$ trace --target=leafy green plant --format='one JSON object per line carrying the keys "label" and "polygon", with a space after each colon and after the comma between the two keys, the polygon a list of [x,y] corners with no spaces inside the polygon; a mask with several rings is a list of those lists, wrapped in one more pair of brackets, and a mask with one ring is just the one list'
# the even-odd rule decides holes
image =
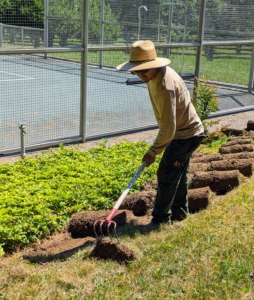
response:
{"label": "leafy green plant", "polygon": [[[83,210],[90,210],[111,209],[114,203],[120,195],[140,165],[142,157],[149,147],[145,142],[139,143],[123,142],[108,148],[104,142],[86,152],[75,149],[67,149],[61,144],[60,149],[35,158],[27,158],[11,165],[5,164],[0,166],[0,179],[1,183],[0,190],[0,242],[5,251],[13,250],[18,246],[23,246],[39,239],[62,227],[73,213]],[[145,181],[153,179],[156,172],[156,163],[144,171],[134,185],[132,191],[140,189]]]}
{"label": "leafy green plant", "polygon": [[205,76],[201,81],[199,78],[195,77],[196,85],[195,83],[194,90],[194,95],[192,95],[192,98],[193,104],[204,126],[205,130],[205,132],[208,132],[208,127],[214,125],[218,121],[209,121],[208,119],[211,113],[216,111],[218,106],[218,98],[215,96],[216,88],[214,85],[209,85],[208,82],[207,78]]}
{"label": "leafy green plant", "polygon": [[0,257],[4,255],[4,251],[1,245],[0,246]]}
{"label": "leafy green plant", "polygon": [[211,113],[216,111],[218,106],[218,98],[215,97],[216,88],[214,85],[210,85],[209,86],[208,81],[205,76],[201,81],[200,79],[196,77],[196,83],[198,83],[194,86],[195,96],[193,94],[192,98],[194,106],[199,116],[202,121],[207,120]]}

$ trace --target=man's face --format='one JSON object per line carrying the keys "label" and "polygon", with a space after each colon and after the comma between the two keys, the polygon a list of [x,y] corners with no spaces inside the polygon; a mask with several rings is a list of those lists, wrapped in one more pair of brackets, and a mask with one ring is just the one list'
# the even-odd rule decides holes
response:
{"label": "man's face", "polygon": [[140,71],[131,72],[134,73],[142,80],[142,82],[146,83],[155,78],[158,73],[160,70],[160,68],[155,68],[157,69],[140,70]]}

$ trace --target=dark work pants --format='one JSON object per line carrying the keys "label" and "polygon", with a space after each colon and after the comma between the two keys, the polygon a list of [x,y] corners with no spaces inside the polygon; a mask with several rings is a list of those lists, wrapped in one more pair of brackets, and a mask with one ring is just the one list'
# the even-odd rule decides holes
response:
{"label": "dark work pants", "polygon": [[[164,222],[170,222],[171,218],[180,220],[186,217],[189,213],[188,206],[188,173],[191,154],[196,150],[206,135],[205,134],[201,134],[192,138],[172,140],[165,150],[157,171],[158,187],[154,208],[152,213],[153,221],[157,223]],[[178,161],[179,165],[176,165]]]}

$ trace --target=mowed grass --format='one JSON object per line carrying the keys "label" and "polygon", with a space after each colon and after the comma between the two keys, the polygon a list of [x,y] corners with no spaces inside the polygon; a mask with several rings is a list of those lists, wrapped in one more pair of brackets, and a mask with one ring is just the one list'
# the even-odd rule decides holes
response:
{"label": "mowed grass", "polygon": [[148,233],[140,232],[133,227],[122,229],[118,227],[118,233],[122,242],[138,253],[138,260],[127,264],[120,264],[114,261],[102,261],[88,258],[94,244],[89,245],[66,260],[57,260],[45,263],[30,263],[24,259],[17,253],[8,258],[0,258],[0,299],[36,299],[40,300],[101,299],[209,299],[217,300],[228,299],[253,299],[254,295],[254,217],[254,178],[247,179],[237,188],[219,199],[213,198],[209,208],[191,216],[183,222],[178,222],[170,227],[166,225],[155,231]]}
{"label": "mowed grass", "polygon": [[[234,50],[223,50],[229,52],[218,58],[215,57],[212,61],[207,60],[203,55],[201,62],[201,77],[204,76],[210,81],[216,81],[230,84],[243,85],[248,86],[249,80],[251,55],[236,55]],[[174,50],[170,56],[171,62],[171,67],[179,73],[194,73],[195,69],[195,63],[196,57],[195,50],[191,48],[183,51],[180,49]],[[128,51],[104,51],[102,54],[102,65],[109,67],[115,68],[117,65],[129,60],[129,55]],[[81,56],[80,53],[57,53],[55,54],[49,54],[50,57],[55,57],[80,61]],[[100,58],[100,51],[88,51],[88,62],[92,64],[99,64]],[[162,57],[162,53],[157,54]]]}

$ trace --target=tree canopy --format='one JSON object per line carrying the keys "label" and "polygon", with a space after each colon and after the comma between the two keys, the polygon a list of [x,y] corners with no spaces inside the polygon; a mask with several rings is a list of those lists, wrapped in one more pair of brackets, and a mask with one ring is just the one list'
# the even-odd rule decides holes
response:
{"label": "tree canopy", "polygon": [[[104,16],[101,15],[101,8],[102,0],[89,0],[89,43],[101,43],[101,26],[100,22],[102,17],[105,21],[103,35],[103,43],[112,43],[121,38],[128,44],[137,38],[137,30],[139,22],[143,25],[141,32],[141,37],[149,37],[152,39],[157,39],[158,25],[164,28],[159,32],[161,41],[167,41],[168,32],[167,25],[169,21],[169,9],[165,6],[162,10],[160,5],[164,3],[169,3],[168,0],[126,0],[122,1],[114,0],[104,0]],[[207,0],[206,5],[206,27],[208,31],[221,30],[236,32],[250,32],[254,31],[253,11],[254,0]],[[58,37],[60,46],[67,45],[68,39],[73,38],[79,39],[81,36],[81,8],[82,0],[49,0],[49,14],[50,18],[48,22],[49,36],[49,46],[52,46],[55,38]],[[0,0],[0,23],[18,26],[23,26],[37,28],[44,28],[44,0]],[[187,25],[188,29],[186,33],[189,41],[195,40],[197,36],[196,34],[199,22],[199,13],[201,0],[175,0],[174,4],[187,4]],[[172,26],[180,28],[185,26],[185,21],[186,13],[185,8],[175,5],[172,22]],[[181,30],[176,31],[172,30],[173,41],[181,42],[184,38]],[[146,6],[148,11],[141,10],[142,20],[139,21],[138,14],[140,6]]]}

